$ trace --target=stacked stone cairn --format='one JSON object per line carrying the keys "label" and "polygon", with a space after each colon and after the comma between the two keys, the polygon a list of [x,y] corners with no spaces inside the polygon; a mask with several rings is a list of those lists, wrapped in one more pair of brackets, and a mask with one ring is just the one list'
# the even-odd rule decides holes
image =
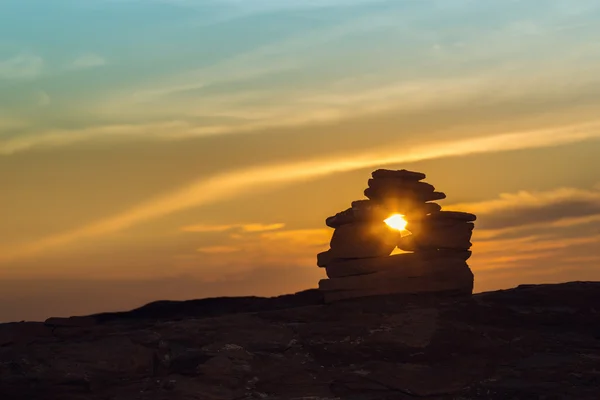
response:
{"label": "stacked stone cairn", "polygon": [[[328,278],[319,281],[319,289],[323,292],[326,303],[345,299],[399,293],[437,293],[472,294],[474,277],[466,261],[471,257],[471,238],[476,216],[468,213],[452,211],[442,211],[442,207],[433,201],[445,199],[445,194],[437,191],[433,186],[423,181],[427,176],[423,173],[401,170],[388,170],[380,169],[373,172],[364,193],[368,200],[353,201],[350,208],[326,219],[326,225],[334,229],[329,250],[317,255],[317,266],[325,268]],[[394,229],[384,221],[399,213],[407,223],[405,230]],[[396,247],[402,252],[392,255]]]}

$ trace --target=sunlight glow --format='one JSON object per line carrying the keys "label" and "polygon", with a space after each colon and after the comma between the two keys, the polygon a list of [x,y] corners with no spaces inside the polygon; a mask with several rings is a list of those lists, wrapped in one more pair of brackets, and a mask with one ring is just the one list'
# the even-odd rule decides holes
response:
{"label": "sunlight glow", "polygon": [[403,231],[406,229],[407,223],[403,215],[399,214],[395,214],[383,221],[388,225],[388,226],[394,229],[399,231]]}

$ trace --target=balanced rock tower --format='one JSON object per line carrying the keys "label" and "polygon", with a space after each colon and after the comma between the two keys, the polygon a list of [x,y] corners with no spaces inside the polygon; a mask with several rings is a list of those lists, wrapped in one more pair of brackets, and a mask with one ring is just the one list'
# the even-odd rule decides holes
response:
{"label": "balanced rock tower", "polygon": [[[442,207],[434,201],[446,198],[446,194],[436,191],[435,187],[423,181],[427,176],[422,173],[404,170],[388,170],[380,169],[373,172],[364,195],[369,199],[351,202],[351,207],[327,219],[326,224],[334,230],[328,251],[318,254],[317,266],[325,268],[328,278],[319,281],[319,288],[324,294],[325,302],[331,302],[350,298],[399,293],[419,293],[430,292],[465,294],[472,294],[474,277],[466,261],[471,257],[471,238],[476,215],[454,211],[442,211]],[[396,248],[402,252],[391,255]]]}

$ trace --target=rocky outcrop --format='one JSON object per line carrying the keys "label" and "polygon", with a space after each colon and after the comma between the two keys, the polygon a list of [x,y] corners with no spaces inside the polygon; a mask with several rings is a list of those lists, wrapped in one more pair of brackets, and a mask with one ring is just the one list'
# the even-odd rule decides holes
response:
{"label": "rocky outcrop", "polygon": [[[373,172],[364,193],[368,200],[352,201],[352,207],[326,219],[326,225],[334,229],[329,250],[317,255],[317,266],[325,268],[328,278],[319,282],[319,289],[324,292],[325,301],[330,302],[349,298],[401,293],[440,292],[471,295],[473,289],[474,277],[466,261],[470,257],[471,239],[476,215],[453,211],[442,211],[441,205],[431,202],[446,198],[445,194],[437,191],[433,185],[422,181],[427,176],[423,173],[404,170],[386,170],[380,169]],[[406,226],[403,230],[390,224],[390,217],[406,222]],[[409,253],[391,256],[396,248]]]}
{"label": "rocky outcrop", "polygon": [[600,386],[600,283],[573,282],[557,285],[522,286],[515,289],[459,297],[401,294],[354,299],[323,305],[322,293],[316,290],[270,299],[253,297],[197,300],[182,302],[157,302],[130,312],[110,313],[66,319],[54,318],[44,323],[25,322],[0,325],[0,399],[5,400],[191,400],[248,400],[252,399],[303,400],[481,399],[494,400],[519,399],[597,399]]}

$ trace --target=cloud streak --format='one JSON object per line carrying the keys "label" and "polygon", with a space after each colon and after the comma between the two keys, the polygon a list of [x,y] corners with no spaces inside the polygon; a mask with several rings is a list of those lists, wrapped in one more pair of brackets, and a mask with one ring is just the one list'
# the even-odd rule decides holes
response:
{"label": "cloud streak", "polygon": [[87,69],[104,66],[108,64],[107,60],[103,57],[97,54],[91,53],[86,53],[88,54],[83,54],[74,59],[70,66],[71,69]]}
{"label": "cloud streak", "polygon": [[282,229],[286,225],[282,223],[267,224],[255,223],[249,224],[236,224],[214,225],[208,225],[202,224],[187,226],[180,229],[184,232],[203,233],[225,232],[237,229],[250,233],[257,232],[264,232]]}
{"label": "cloud streak", "polygon": [[5,262],[76,241],[120,231],[144,222],[169,215],[183,210],[206,205],[262,189],[268,189],[297,182],[311,180],[337,173],[382,166],[458,156],[557,146],[588,140],[600,138],[600,123],[596,123],[561,127],[561,128],[515,132],[491,136],[473,138],[407,147],[400,144],[373,151],[329,159],[315,159],[301,162],[267,165],[228,172],[195,182],[174,192],[152,200],[119,214],[77,229],[45,238],[19,247],[1,249],[0,262]]}
{"label": "cloud streak", "polygon": [[[389,11],[385,12],[369,12],[365,15],[356,16],[335,25],[319,29],[313,29],[292,36],[274,40],[201,68],[184,71],[152,81],[149,86],[135,91],[134,101],[144,102],[166,96],[188,91],[201,89],[207,86],[219,83],[229,83],[243,81],[276,73],[295,70],[315,64],[315,55],[317,51],[323,53],[331,43],[359,33],[366,33],[378,30],[384,27],[398,27],[397,13],[392,15]],[[299,1],[293,6],[288,2],[271,2],[263,3],[266,7],[259,7],[253,2],[244,2],[255,10],[283,9],[300,7],[315,8],[326,5],[317,3],[303,5]],[[377,0],[355,0],[354,4],[378,2]],[[330,2],[330,6],[339,5],[340,1]],[[158,86],[155,81],[161,82]]]}
{"label": "cloud streak", "polygon": [[598,278],[597,262],[600,261],[600,230],[597,224],[600,219],[600,190],[596,187],[588,190],[564,187],[552,190],[536,192],[522,191],[515,193],[503,193],[498,198],[485,201],[451,205],[448,209],[461,209],[477,213],[478,217],[473,237],[473,256],[470,260],[470,264],[476,276],[477,290],[488,290],[502,288],[524,282],[524,279],[555,279],[559,281],[573,278],[573,276]]}
{"label": "cloud streak", "polygon": [[[537,90],[545,81],[527,84],[523,82],[510,86],[505,83],[511,77],[500,70],[493,74],[485,74],[467,78],[425,79],[420,81],[400,82],[374,87],[364,87],[348,84],[330,90],[328,95],[320,92],[306,93],[297,93],[289,98],[283,95],[276,105],[261,104],[269,95],[263,92],[239,93],[183,103],[175,102],[168,106],[143,106],[143,114],[152,113],[158,115],[172,107],[179,113],[178,117],[155,123],[133,123],[76,129],[46,130],[42,133],[35,132],[9,137],[0,141],[0,154],[8,155],[35,148],[48,148],[64,146],[91,140],[110,140],[140,138],[155,140],[176,140],[230,134],[241,134],[276,128],[291,128],[337,122],[352,118],[379,114],[393,111],[407,114],[420,111],[433,111],[450,107],[465,107],[473,103],[500,103],[504,101],[520,101],[532,91],[551,97],[555,95],[551,91]],[[131,103],[116,103],[103,111],[127,119],[127,113],[135,113]],[[231,118],[236,122],[199,125],[196,119],[203,118]],[[239,100],[252,103],[241,106],[237,104]],[[495,93],[489,98],[488,93]]]}
{"label": "cloud streak", "polygon": [[478,227],[487,230],[502,230],[520,227],[528,227],[542,225],[550,225],[560,227],[570,226],[574,224],[583,223],[600,216],[600,190],[596,189],[590,190],[571,188],[559,188],[554,190],[542,192],[521,191],[517,193],[504,193],[497,199],[482,202],[457,204],[451,207],[458,209],[466,209],[479,215]]}
{"label": "cloud streak", "polygon": [[40,57],[36,55],[28,53],[22,53],[6,60],[0,60],[0,80],[27,80],[36,78],[42,73],[44,66],[44,60]]}
{"label": "cloud streak", "polygon": [[201,253],[214,254],[223,254],[234,253],[240,251],[240,249],[232,246],[205,246],[207,247],[202,247],[197,249],[197,251]]}
{"label": "cloud streak", "polygon": [[[78,129],[45,129],[21,133],[0,141],[0,154],[10,154],[38,147],[62,146],[89,140],[132,138],[172,140],[332,122],[376,112],[395,111],[402,112],[460,104],[467,107],[473,103],[511,101],[521,104],[534,100],[581,94],[598,83],[591,64],[589,69],[573,70],[584,55],[587,60],[597,59],[597,47],[592,40],[567,46],[561,41],[556,44],[562,47],[560,60],[556,60],[554,46],[548,53],[535,41],[524,43],[505,33],[523,30],[523,23],[502,17],[501,29],[480,29],[475,36],[467,26],[463,39],[465,48],[458,53],[454,43],[443,40],[445,30],[423,28],[440,21],[445,11],[454,10],[450,20],[471,9],[463,1],[435,2],[424,14],[416,4],[391,7],[389,2],[373,0],[286,1],[280,2],[266,0],[243,2],[224,0],[212,2],[208,7],[232,11],[238,9],[268,12],[273,10],[302,8],[315,11],[302,14],[319,16],[319,7],[344,7],[372,3],[388,3],[382,8],[377,6],[361,8],[340,18],[333,18],[327,26],[319,24],[305,26],[301,31],[280,29],[281,34],[262,39],[229,57],[195,61],[198,67],[185,70],[175,64],[161,75],[154,74],[141,82],[132,79],[132,87],[112,86],[111,94],[86,111],[104,121],[114,121],[109,126]],[[386,56],[378,61],[388,66],[378,70],[375,81],[361,87],[334,88],[321,73],[332,69],[347,56],[343,50],[356,39],[373,33],[381,37]],[[519,17],[548,28],[573,21],[563,15],[565,10],[549,8],[534,18]],[[354,60],[352,69],[336,68],[341,79],[372,73],[375,60],[366,57]],[[73,64],[82,67],[101,66],[107,61],[96,53],[82,54]],[[262,85],[260,97],[238,101],[245,93],[238,87],[231,96],[231,83],[242,83],[241,87]],[[412,61],[410,70],[398,56],[394,36],[418,46],[405,48],[406,54]],[[196,7],[190,13],[206,14],[207,2],[192,0],[164,0],[166,2]],[[423,49],[438,42],[447,50],[434,56]],[[313,82],[305,82],[302,76],[309,71],[317,79]],[[261,78],[276,75],[266,87]],[[359,39],[356,52],[367,51]],[[290,74],[283,84],[278,73]],[[162,123],[148,124],[148,115]],[[330,56],[332,51],[341,53],[339,58]],[[11,74],[25,69],[12,67]],[[530,57],[542,51],[545,57]],[[439,8],[441,12],[431,12],[431,7]],[[481,5],[482,12],[491,6]],[[448,77],[453,72],[461,76]],[[546,61],[551,55],[552,65]],[[491,57],[498,62],[489,63]],[[223,90],[224,97],[216,93]],[[81,99],[84,105],[89,99]]]}

